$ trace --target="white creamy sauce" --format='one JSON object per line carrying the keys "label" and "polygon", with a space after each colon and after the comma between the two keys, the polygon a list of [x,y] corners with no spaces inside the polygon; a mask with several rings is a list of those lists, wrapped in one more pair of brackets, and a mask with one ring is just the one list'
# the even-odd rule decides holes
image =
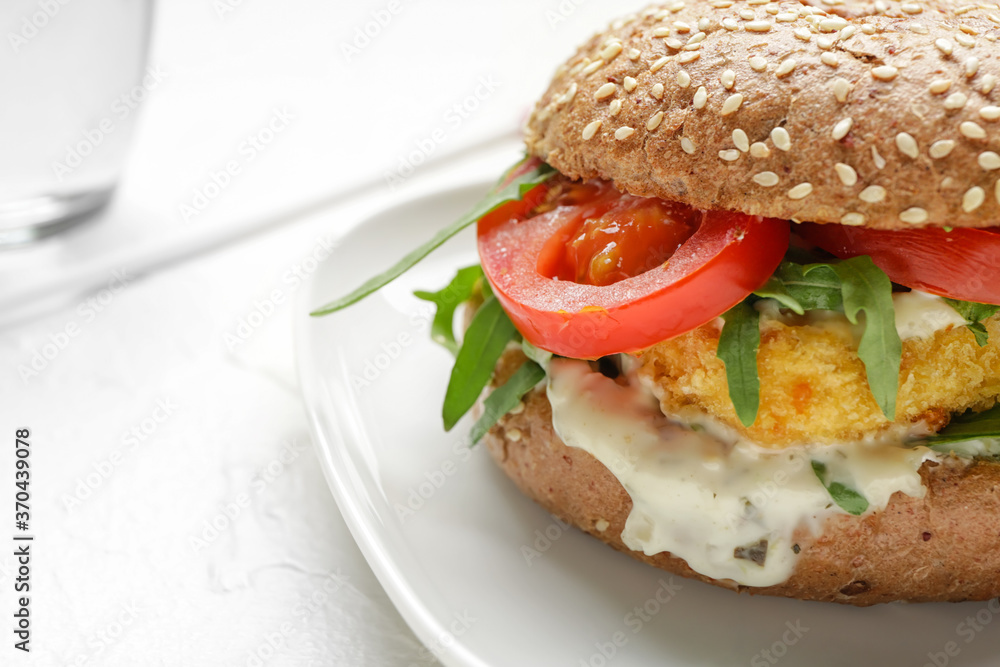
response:
{"label": "white creamy sauce", "polygon": [[[924,460],[935,456],[928,449],[879,446],[863,443],[770,450],[724,437],[724,430],[713,430],[713,435],[685,428],[664,418],[655,399],[633,376],[626,387],[592,370],[586,362],[554,358],[549,365],[548,396],[552,405],[554,429],[566,444],[589,452],[614,474],[632,498],[633,506],[621,538],[629,548],[650,555],[667,551],[685,560],[698,573],[755,587],[779,584],[791,575],[796,561],[793,534],[801,525],[817,532],[827,517],[842,512],[813,473],[810,460],[824,461],[832,478],[860,492],[869,501],[871,510],[882,509],[896,490],[917,498],[926,493],[917,471]],[[766,539],[766,557],[752,559],[754,545],[762,545]]]}
{"label": "white creamy sauce", "polygon": [[[901,339],[928,338],[938,331],[953,327],[963,326],[966,322],[958,312],[938,296],[915,290],[908,292],[898,292],[893,294],[893,301],[896,328]],[[840,333],[843,337],[859,339],[862,331],[860,327],[851,324],[840,311],[811,310],[800,316],[791,311],[781,308],[779,303],[772,299],[765,299],[757,302],[755,306],[762,315],[762,326],[766,327],[768,320],[777,321],[787,325],[808,325],[820,327]]]}

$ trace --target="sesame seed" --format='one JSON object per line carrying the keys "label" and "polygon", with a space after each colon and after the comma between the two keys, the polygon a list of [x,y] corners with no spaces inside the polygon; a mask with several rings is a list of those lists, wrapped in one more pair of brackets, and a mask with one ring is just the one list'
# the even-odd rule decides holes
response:
{"label": "sesame seed", "polygon": [[650,72],[654,73],[658,71],[669,61],[669,56],[663,56],[653,63],[650,67]]}
{"label": "sesame seed", "polygon": [[860,226],[864,224],[866,219],[864,215],[856,212],[851,212],[842,216],[840,223],[847,226]]}
{"label": "sesame seed", "polygon": [[599,69],[604,65],[604,60],[598,59],[585,67],[582,71],[582,75],[588,75],[595,72]]}
{"label": "sesame seed", "polygon": [[663,83],[657,83],[651,87],[650,93],[653,97],[659,100],[663,100],[664,91],[665,89]]}
{"label": "sesame seed", "polygon": [[602,59],[606,62],[608,62],[620,54],[623,49],[621,42],[614,42],[605,48],[600,54]]}
{"label": "sesame seed", "polygon": [[970,78],[974,76],[977,72],[979,68],[979,59],[975,57],[971,57],[966,60],[964,64],[965,74],[966,78]]}
{"label": "sesame seed", "polygon": [[959,130],[962,135],[968,138],[975,139],[982,139],[986,138],[986,133],[984,129],[974,122],[967,121],[959,124]]}
{"label": "sesame seed", "polygon": [[836,67],[840,64],[837,58],[833,53],[829,52],[822,53],[820,58],[821,62],[832,67]]}
{"label": "sesame seed", "polygon": [[679,51],[684,48],[684,43],[680,40],[672,37],[663,43],[667,45],[667,49],[672,49],[675,51]]}
{"label": "sesame seed", "polygon": [[723,85],[727,90],[731,90],[733,88],[735,81],[735,71],[727,69],[721,74],[720,79]]}
{"label": "sesame seed", "polygon": [[692,45],[698,44],[704,40],[707,36],[705,32],[700,31],[696,33],[689,38],[687,44]]}
{"label": "sesame seed", "polygon": [[836,174],[844,185],[849,187],[854,185],[857,183],[858,177],[856,171],[849,165],[842,163],[837,163],[834,167]]}
{"label": "sesame seed", "polygon": [[720,150],[718,154],[721,159],[727,161],[734,161],[738,159],[741,154],[739,150],[733,149],[728,149],[724,150]]}
{"label": "sesame seed", "polygon": [[995,121],[1000,119],[1000,107],[996,106],[986,106],[981,108],[978,113],[982,119],[989,121]]}
{"label": "sesame seed", "polygon": [[962,199],[962,210],[968,213],[973,211],[980,207],[985,202],[985,192],[982,187],[975,186],[965,192]]}
{"label": "sesame seed", "polygon": [[955,34],[955,40],[961,45],[967,47],[971,47],[975,46],[975,39],[966,34],[960,32]]}
{"label": "sesame seed", "polygon": [[839,38],[842,40],[846,40],[853,36],[856,31],[856,27],[852,25],[848,25],[840,31]]}
{"label": "sesame seed", "polygon": [[917,143],[913,136],[904,132],[896,134],[895,141],[896,145],[899,151],[905,155],[913,159],[918,157],[919,152]]}
{"label": "sesame seed", "polygon": [[771,131],[770,136],[776,148],[783,151],[789,151],[791,147],[791,141],[789,133],[782,127],[776,127]]}
{"label": "sesame seed", "polygon": [[982,84],[980,90],[984,95],[988,95],[993,89],[998,81],[997,77],[991,74],[985,74],[982,80]]}
{"label": "sesame seed", "polygon": [[661,122],[664,116],[664,111],[660,110],[655,114],[647,121],[646,125],[646,129],[651,132],[657,129]]}
{"label": "sesame seed", "polygon": [[628,53],[627,56],[629,60],[636,61],[640,58],[641,54],[640,50],[635,48],[631,48]]}
{"label": "sesame seed", "polygon": [[722,20],[723,27],[727,30],[733,31],[738,30],[739,27],[738,22],[731,18],[726,18]]}
{"label": "sesame seed", "polygon": [[754,71],[761,72],[767,69],[767,61],[762,57],[758,56],[754,56],[749,59],[749,65]]}
{"label": "sesame seed", "polygon": [[747,31],[761,33],[770,31],[772,26],[771,22],[762,20],[758,21],[749,21],[744,26]]}
{"label": "sesame seed", "polygon": [[696,109],[702,109],[706,105],[708,96],[706,88],[704,86],[700,86],[697,90],[693,98],[693,107]]}
{"label": "sesame seed", "polygon": [[675,13],[681,11],[687,5],[682,1],[673,3],[673,4],[667,8],[671,11]]}
{"label": "sesame seed", "polygon": [[946,79],[936,79],[929,85],[929,91],[933,94],[941,94],[947,91],[950,87],[952,82]]}
{"label": "sesame seed", "polygon": [[749,21],[755,19],[755,14],[753,10],[747,9],[743,9],[738,12],[740,17],[745,20]]}
{"label": "sesame seed", "polygon": [[[764,171],[753,176],[754,182],[764,187],[772,187],[779,182],[779,177],[774,172],[768,171]],[[999,188],[997,192],[1000,192]]]}
{"label": "sesame seed", "polygon": [[704,32],[710,28],[711,24],[711,20],[707,18],[703,17],[698,19],[697,26],[699,31]]}
{"label": "sesame seed", "polygon": [[609,105],[608,109],[611,116],[617,115],[621,110],[623,104],[621,99],[614,99]]}
{"label": "sesame seed", "polygon": [[820,21],[819,25],[819,29],[824,32],[835,32],[841,30],[849,24],[846,19],[839,17],[829,17]]}
{"label": "sesame seed", "polygon": [[600,128],[602,124],[602,120],[595,120],[588,124],[584,129],[581,136],[583,140],[588,140],[592,138]]}
{"label": "sesame seed", "polygon": [[965,94],[958,92],[950,94],[945,100],[943,104],[946,109],[950,110],[954,110],[963,108],[967,102],[968,98]]}
{"label": "sesame seed", "polygon": [[681,148],[689,155],[694,155],[694,144],[691,140],[686,137],[681,137]]}
{"label": "sesame seed", "polygon": [[595,93],[595,99],[601,100],[611,96],[615,94],[616,88],[616,84],[609,82],[601,86]]}
{"label": "sesame seed", "polygon": [[934,45],[937,47],[939,51],[945,55],[951,55],[954,49],[954,45],[950,41],[943,38],[935,39]]}
{"label": "sesame seed", "polygon": [[795,68],[797,63],[795,59],[790,58],[785,60],[780,64],[775,72],[775,76],[779,78],[786,76],[792,72]]}
{"label": "sesame seed", "polygon": [[929,31],[927,27],[921,24],[917,23],[912,23],[909,28],[911,32],[924,35],[929,34]]}
{"label": "sesame seed", "polygon": [[881,186],[873,185],[865,188],[858,195],[859,199],[867,203],[877,203],[883,201],[886,195],[886,190]]}
{"label": "sesame seed", "polygon": [[922,7],[915,3],[903,3],[900,7],[901,11],[908,14],[918,14],[922,12]]}
{"label": "sesame seed", "polygon": [[932,159],[940,159],[946,157],[954,148],[957,142],[950,140],[940,140],[934,142],[929,149],[929,154]]}
{"label": "sesame seed", "polygon": [[684,70],[680,70],[677,75],[676,80],[677,84],[682,88],[688,88],[691,82],[691,78],[689,74]]}
{"label": "sesame seed", "polygon": [[670,28],[661,26],[654,29],[653,34],[654,37],[665,37],[669,36],[671,31]]}
{"label": "sesame seed", "polygon": [[919,207],[911,207],[899,213],[899,220],[908,224],[921,224],[927,221],[929,217],[927,211]]}
{"label": "sesame seed", "polygon": [[574,81],[563,94],[561,98],[558,102],[559,105],[565,104],[572,100],[575,96],[578,90],[578,86]]}
{"label": "sesame seed", "polygon": [[632,128],[627,126],[623,126],[616,130],[615,135],[616,140],[624,140],[631,136],[636,131]]}
{"label": "sesame seed", "polygon": [[852,128],[853,124],[853,119],[849,117],[837,122],[833,128],[832,133],[833,139],[838,141],[844,138]]}
{"label": "sesame seed", "polygon": [[812,183],[804,182],[795,186],[788,191],[787,195],[790,199],[797,200],[803,199],[811,194],[813,190]]}
{"label": "sesame seed", "polygon": [[741,107],[743,100],[743,95],[738,93],[729,96],[724,102],[720,114],[723,116],[727,116],[733,114]]}
{"label": "sesame seed", "polygon": [[732,131],[732,139],[737,149],[745,153],[749,151],[750,146],[748,136],[742,129],[737,128]]}
{"label": "sesame seed", "polygon": [[686,64],[692,62],[700,57],[700,53],[697,51],[692,51],[688,52],[684,52],[678,56],[678,62],[682,64]]}
{"label": "sesame seed", "polygon": [[882,170],[886,165],[886,161],[880,154],[875,145],[871,146],[871,152],[873,161],[877,169]]}
{"label": "sesame seed", "polygon": [[992,151],[988,151],[981,153],[978,157],[978,163],[982,169],[989,171],[1000,169],[1000,155]]}
{"label": "sesame seed", "polygon": [[785,12],[780,12],[775,15],[776,21],[781,22],[793,22],[798,19],[797,13]]}
{"label": "sesame seed", "polygon": [[876,27],[871,24],[862,24],[861,29],[864,34],[871,35],[876,32]]}
{"label": "sesame seed", "polygon": [[636,88],[637,84],[637,80],[630,76],[625,76],[623,82],[623,87],[626,92],[631,92]]}
{"label": "sesame seed", "polygon": [[512,428],[505,431],[505,438],[513,442],[519,442],[522,438],[522,432],[516,428]]}
{"label": "sesame seed", "polygon": [[835,97],[839,103],[845,103],[851,88],[850,82],[843,78],[836,78],[833,82],[832,86]]}
{"label": "sesame seed", "polygon": [[754,142],[750,147],[750,155],[755,158],[766,158],[770,156],[770,150],[764,142]]}
{"label": "sesame seed", "polygon": [[689,24],[681,21],[674,21],[673,25],[676,30],[681,33],[685,33],[690,32],[691,29]]}
{"label": "sesame seed", "polygon": [[509,414],[516,415],[523,413],[524,409],[525,409],[525,405],[523,401],[519,401],[509,412]]}
{"label": "sesame seed", "polygon": [[898,74],[898,70],[896,67],[883,65],[872,68],[871,73],[874,79],[884,81],[892,81]]}
{"label": "sesame seed", "polygon": [[836,39],[826,36],[822,36],[817,39],[817,44],[820,48],[825,50],[832,48],[832,47]]}

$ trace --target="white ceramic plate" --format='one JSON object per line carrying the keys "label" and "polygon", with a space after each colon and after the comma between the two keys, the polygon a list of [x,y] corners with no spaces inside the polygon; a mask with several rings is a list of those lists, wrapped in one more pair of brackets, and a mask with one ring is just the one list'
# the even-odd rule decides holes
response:
{"label": "white ceramic plate", "polygon": [[451,355],[428,340],[429,306],[410,295],[414,289],[443,287],[456,268],[477,262],[472,231],[455,239],[389,287],[344,312],[322,318],[307,318],[305,312],[339,295],[400,257],[469,207],[488,186],[481,184],[436,193],[386,210],[356,227],[317,273],[299,300],[298,361],[304,396],[324,469],[340,508],[375,573],[414,631],[446,665],[696,666],[711,665],[781,665],[996,666],[1000,657],[1000,608],[997,603],[886,605],[865,609],[742,595],[670,576],[635,561],[572,529],[566,529],[519,493],[492,464],[483,448],[467,449],[468,418],[448,435],[441,430],[440,407],[450,369]]}

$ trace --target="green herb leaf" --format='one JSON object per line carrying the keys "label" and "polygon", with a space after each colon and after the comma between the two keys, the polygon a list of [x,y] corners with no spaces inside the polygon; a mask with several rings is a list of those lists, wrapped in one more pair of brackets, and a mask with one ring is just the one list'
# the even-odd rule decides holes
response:
{"label": "green herb leaf", "polygon": [[436,310],[431,329],[431,336],[433,340],[451,351],[453,355],[457,355],[459,347],[454,334],[454,315],[458,305],[470,299],[476,291],[476,286],[483,276],[482,268],[478,265],[474,265],[459,270],[449,284],[444,288],[436,292],[415,291],[414,295],[423,300],[436,304]]}
{"label": "green herb leaf", "polygon": [[447,389],[442,412],[445,430],[450,431],[463,415],[473,406],[492,375],[494,368],[506,345],[516,334],[515,328],[495,297],[490,296],[476,313],[465,335],[463,344],[458,352]]}
{"label": "green herb leaf", "polygon": [[966,320],[966,325],[974,335],[977,343],[981,348],[988,343],[988,332],[981,321],[988,318],[1000,311],[1000,306],[944,298],[944,300]]}
{"label": "green herb leaf", "polygon": [[745,427],[749,427],[754,423],[759,408],[760,396],[760,385],[757,366],[757,354],[760,343],[759,314],[750,300],[744,300],[723,315],[724,324],[717,347],[717,357],[723,361],[726,368],[729,393],[738,417]]}
{"label": "green herb leaf", "polygon": [[526,340],[522,340],[522,349],[525,355],[531,360],[547,371],[549,363],[553,357],[553,353],[544,350],[535,346]]}
{"label": "green herb leaf", "polygon": [[[409,253],[388,270],[368,280],[348,294],[332,301],[311,313],[312,316],[321,316],[335,312],[357,302],[386,285],[409,269],[449,239],[504,203],[523,199],[524,195],[538,184],[548,180],[556,171],[545,163],[540,162],[538,166],[514,178],[504,186],[496,188],[468,212],[453,223],[439,231],[429,240]],[[503,183],[510,177],[506,175],[499,183]]]}
{"label": "green herb leaf", "polygon": [[498,387],[484,400],[484,412],[478,419],[471,430],[470,437],[472,444],[476,444],[502,416],[506,414],[516,406],[523,396],[541,381],[546,376],[543,368],[533,361],[527,360],[504,384]]}
{"label": "green herb leaf", "polygon": [[860,311],[865,312],[865,327],[859,344],[858,355],[865,366],[869,385],[876,401],[887,419],[894,421],[902,350],[902,344],[896,328],[891,282],[884,272],[876,267],[869,256],[858,256],[830,266],[841,281],[844,312],[849,321],[857,325]]}
{"label": "green herb leaf", "polygon": [[989,438],[1000,438],[1000,403],[988,410],[980,412],[968,411],[953,418],[949,424],[936,434],[919,439],[921,444],[938,445],[969,440]]}
{"label": "green herb leaf", "polygon": [[826,489],[836,504],[852,515],[861,515],[868,509],[869,503],[863,496],[853,489],[839,482],[827,483],[827,469],[825,464],[814,459],[811,463],[815,474],[821,483]]}
{"label": "green herb leaf", "polygon": [[842,288],[840,279],[830,264],[816,264],[802,265],[785,260],[764,287],[754,293],[758,296],[776,299],[784,306],[799,314],[809,310],[821,309],[832,310],[840,309],[842,305]]}

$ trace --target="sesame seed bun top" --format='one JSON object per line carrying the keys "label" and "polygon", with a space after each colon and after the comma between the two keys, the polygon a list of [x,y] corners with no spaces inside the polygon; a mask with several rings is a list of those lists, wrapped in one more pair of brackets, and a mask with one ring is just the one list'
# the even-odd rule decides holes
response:
{"label": "sesame seed bun top", "polygon": [[677,0],[616,21],[609,30],[590,39],[559,71],[527,121],[527,150],[573,178],[607,178],[628,193],[684,201],[699,208],[726,209],[772,217],[890,229],[933,225],[981,227],[1000,225],[1000,5],[888,0],[865,1],[824,0],[814,5],[763,0]]}

